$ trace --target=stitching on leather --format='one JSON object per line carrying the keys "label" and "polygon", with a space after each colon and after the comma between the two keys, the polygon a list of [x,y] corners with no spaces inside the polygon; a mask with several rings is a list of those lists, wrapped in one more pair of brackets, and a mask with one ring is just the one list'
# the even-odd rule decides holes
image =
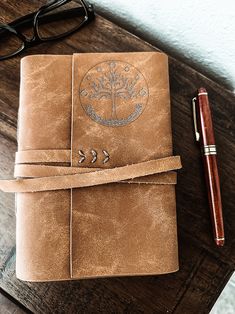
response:
{"label": "stitching on leather", "polygon": [[[96,163],[94,162],[98,161],[98,153],[95,149],[91,149],[90,152],[91,156],[92,154],[92,159],[89,161],[92,163]],[[80,158],[78,162],[79,163],[83,163],[87,158],[86,154],[81,149],[78,152],[78,156],[79,154]],[[103,164],[107,163],[110,159],[110,155],[109,154],[106,150],[102,150],[102,152],[104,156],[102,162]]]}
{"label": "stitching on leather", "polygon": [[79,159],[79,163],[81,163],[85,161],[86,157],[86,156],[82,150],[79,150],[78,153],[81,158]]}
{"label": "stitching on leather", "polygon": [[92,158],[93,157],[91,161],[91,163],[92,163],[96,162],[97,158],[97,153],[93,148],[91,151]]}
{"label": "stitching on leather", "polygon": [[110,157],[109,153],[105,150],[103,150],[103,155],[104,153],[105,157],[103,161],[104,164],[108,162],[110,158]]}

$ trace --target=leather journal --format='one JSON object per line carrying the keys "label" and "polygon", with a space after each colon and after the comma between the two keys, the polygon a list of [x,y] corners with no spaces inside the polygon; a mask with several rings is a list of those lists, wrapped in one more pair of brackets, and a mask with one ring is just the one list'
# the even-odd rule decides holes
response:
{"label": "leather journal", "polygon": [[178,259],[175,192],[176,176],[175,170],[181,168],[180,156],[173,156],[168,71],[168,59],[165,54],[157,52],[132,52],[130,53],[80,53],[72,55],[37,55],[24,57],[21,62],[20,104],[18,118],[18,148],[15,161],[15,180],[0,180],[0,187],[3,191],[16,193],[16,274],[19,279],[30,281],[51,281],[99,277],[162,274],[178,271]]}

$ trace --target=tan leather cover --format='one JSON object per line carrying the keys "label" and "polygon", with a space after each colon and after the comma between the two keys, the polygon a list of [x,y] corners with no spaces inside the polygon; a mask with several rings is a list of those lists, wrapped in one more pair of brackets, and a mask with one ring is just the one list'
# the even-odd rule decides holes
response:
{"label": "tan leather cover", "polygon": [[[155,52],[139,52],[135,53],[87,53],[70,56],[37,55],[23,58],[21,64],[21,80],[18,134],[18,148],[16,176],[36,178],[40,175],[44,177],[61,174],[68,176],[77,173],[76,169],[84,168],[86,176],[89,169],[111,169],[172,156],[172,143],[168,69],[168,60],[166,54]],[[86,187],[46,191],[17,193],[17,243],[16,274],[19,279],[31,281],[40,281],[63,280],[94,277],[160,274],[178,271],[178,258],[175,199],[175,173],[165,172],[140,178],[125,181]],[[108,177],[109,173],[103,172],[103,177]]]}

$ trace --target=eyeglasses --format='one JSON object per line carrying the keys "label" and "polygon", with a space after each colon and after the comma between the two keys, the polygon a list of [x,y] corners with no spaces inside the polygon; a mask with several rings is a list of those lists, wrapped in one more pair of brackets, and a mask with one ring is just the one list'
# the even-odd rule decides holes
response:
{"label": "eyeglasses", "polygon": [[[68,0],[54,0],[43,6],[37,11],[20,18],[8,24],[0,24],[0,61],[16,56],[24,50],[35,45],[45,42],[63,38],[77,31],[82,27],[86,25],[93,20],[95,16],[92,5],[86,3],[85,0],[76,1]],[[33,30],[33,35],[28,39],[19,29],[24,29],[32,26]]]}

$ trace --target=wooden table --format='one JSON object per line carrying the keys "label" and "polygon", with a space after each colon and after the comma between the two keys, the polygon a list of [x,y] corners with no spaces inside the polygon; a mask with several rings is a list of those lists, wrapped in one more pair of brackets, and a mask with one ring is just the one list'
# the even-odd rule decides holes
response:
{"label": "wooden table", "polygon": [[[5,296],[0,297],[0,304],[6,304],[6,296],[13,312],[17,306],[17,314],[30,310],[36,313],[181,313],[208,313],[234,270],[235,252],[235,214],[233,196],[235,181],[235,119],[234,94],[186,65],[170,57],[170,74],[174,152],[182,156],[183,168],[178,177],[177,194],[178,228],[180,263],[180,271],[169,275],[125,278],[109,278],[68,282],[42,283],[26,283],[15,279],[15,220],[14,195],[0,193],[0,286]],[[218,249],[213,243],[206,192],[199,149],[195,143],[192,122],[191,98],[201,85],[208,89],[213,108],[215,131],[218,146],[219,168],[221,180],[227,242],[224,248]],[[51,54],[71,54],[75,52],[136,51],[149,51],[157,49],[101,17],[97,16],[96,20],[87,27],[63,41],[45,44],[29,49],[26,54],[46,53]],[[17,148],[16,133],[19,92],[19,64],[21,56],[0,63],[0,177],[9,178],[13,176],[14,154]],[[2,21],[9,22],[17,17],[37,9],[44,1],[1,1],[0,8],[0,17]],[[25,308],[19,307],[21,303]]]}

